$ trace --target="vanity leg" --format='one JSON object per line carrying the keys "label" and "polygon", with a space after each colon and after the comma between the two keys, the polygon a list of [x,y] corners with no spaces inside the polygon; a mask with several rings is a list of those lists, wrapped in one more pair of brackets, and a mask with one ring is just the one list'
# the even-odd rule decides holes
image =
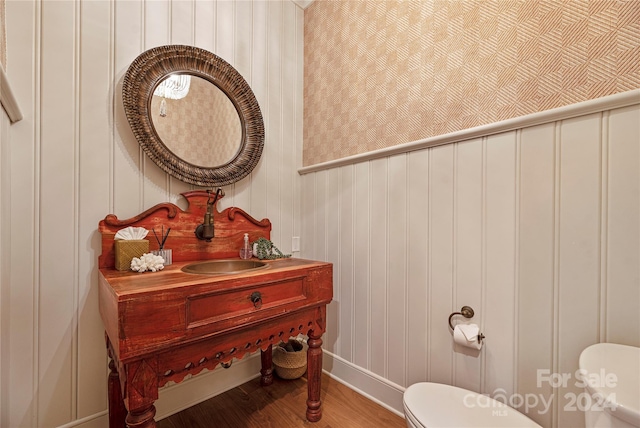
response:
{"label": "vanity leg", "polygon": [[156,411],[154,404],[158,397],[158,356],[132,362],[124,365],[123,371],[126,373],[126,380],[124,396],[126,406],[129,411],[125,420],[127,428],[156,428],[156,423],[154,419]]}
{"label": "vanity leg", "polygon": [[108,398],[109,420],[109,428],[121,428],[125,427],[125,418],[127,413],[122,396],[121,387],[119,376],[115,362],[111,357],[111,353],[109,352],[110,359],[109,364],[110,371],[108,379]]}
{"label": "vanity leg", "polygon": [[321,402],[320,400],[321,384],[322,362],[322,339],[311,330],[307,343],[308,345],[307,360],[308,395],[306,416],[308,421],[315,422],[320,420],[322,416]]}
{"label": "vanity leg", "polygon": [[153,404],[148,407],[144,409],[133,410],[128,413],[126,419],[126,427],[131,428],[156,428],[156,423],[154,418],[156,411],[155,407]]}
{"label": "vanity leg", "polygon": [[261,349],[261,372],[260,370],[262,376],[260,382],[261,386],[267,386],[273,384],[273,378],[272,355],[272,345],[270,344],[266,351]]}

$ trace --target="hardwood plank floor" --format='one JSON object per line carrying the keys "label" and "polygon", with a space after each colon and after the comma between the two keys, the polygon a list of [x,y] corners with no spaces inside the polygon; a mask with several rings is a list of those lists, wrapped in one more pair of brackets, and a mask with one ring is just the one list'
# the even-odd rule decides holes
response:
{"label": "hardwood plank floor", "polygon": [[261,387],[257,378],[192,407],[157,422],[157,428],[243,428],[248,427],[271,428],[307,427],[315,428],[407,428],[404,419],[361,395],[323,373],[321,398],[323,409],[323,417],[319,422],[311,423],[306,420],[307,381],[305,377],[295,380],[283,380],[274,375],[274,383],[267,387]]}

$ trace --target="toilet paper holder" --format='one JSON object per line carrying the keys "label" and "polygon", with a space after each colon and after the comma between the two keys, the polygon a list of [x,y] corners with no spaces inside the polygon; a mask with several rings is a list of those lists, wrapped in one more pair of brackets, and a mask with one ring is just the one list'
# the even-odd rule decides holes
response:
{"label": "toilet paper holder", "polygon": [[[457,315],[461,315],[468,319],[473,317],[474,315],[474,310],[469,306],[463,306],[460,312],[455,312],[451,313],[448,319],[449,327],[450,325],[451,330],[454,330],[454,326],[452,324],[452,318]],[[478,335],[478,342],[480,342],[485,338],[484,334],[480,333]]]}

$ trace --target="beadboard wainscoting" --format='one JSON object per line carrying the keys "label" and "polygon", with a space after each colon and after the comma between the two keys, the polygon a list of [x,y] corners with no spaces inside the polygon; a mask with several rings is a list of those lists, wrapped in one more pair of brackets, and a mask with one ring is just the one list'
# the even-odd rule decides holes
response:
{"label": "beadboard wainscoting", "polygon": [[[158,203],[169,201],[185,207],[179,194],[193,188],[168,176],[142,152],[128,125],[122,107],[122,78],[130,63],[146,49],[167,44],[185,44],[207,49],[231,63],[245,78],[254,91],[264,117],[266,134],[263,156],[250,176],[226,188],[220,209],[236,205],[258,219],[269,218],[273,224],[272,239],[281,250],[290,253],[292,236],[300,236],[300,177],[296,170],[302,163],[303,10],[291,1],[110,0],[72,1],[11,0],[6,2],[8,64],[6,72],[25,119],[12,125],[2,121],[1,223],[0,364],[0,427],[105,426],[107,418],[107,361],[103,327],[98,310],[98,284],[97,259],[101,249],[97,223],[111,212],[124,220]],[[159,418],[245,381],[245,372],[258,374],[259,358],[196,377],[163,391],[157,405]]]}
{"label": "beadboard wainscoting", "polygon": [[[584,415],[570,399],[583,392],[575,376],[580,352],[594,342],[612,342],[640,346],[640,90],[625,94],[623,106],[580,115],[581,104],[563,111],[563,117],[532,125],[529,116],[519,119],[524,125],[505,132],[500,123],[488,127],[484,136],[470,129],[469,136],[439,147],[409,146],[406,153],[381,154],[312,170],[302,170],[302,256],[334,262],[334,300],[329,309],[328,329],[324,338],[325,370],[390,408],[402,413],[402,393],[407,385],[422,381],[446,383],[503,398],[545,427],[578,427],[584,425]],[[447,317],[465,305],[471,306],[486,340],[479,358],[454,351]],[[571,376],[565,384],[553,389],[547,377],[556,373]],[[541,402],[553,398],[548,409]]]}

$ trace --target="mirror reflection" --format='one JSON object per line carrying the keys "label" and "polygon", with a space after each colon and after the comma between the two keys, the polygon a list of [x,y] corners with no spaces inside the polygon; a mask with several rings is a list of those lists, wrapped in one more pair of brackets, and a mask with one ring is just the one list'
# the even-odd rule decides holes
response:
{"label": "mirror reflection", "polygon": [[157,134],[170,151],[183,160],[197,166],[208,168],[220,166],[228,163],[238,154],[242,141],[242,126],[237,110],[227,95],[214,84],[203,78],[186,74],[172,74],[165,79],[155,88],[150,105],[151,118]]}

